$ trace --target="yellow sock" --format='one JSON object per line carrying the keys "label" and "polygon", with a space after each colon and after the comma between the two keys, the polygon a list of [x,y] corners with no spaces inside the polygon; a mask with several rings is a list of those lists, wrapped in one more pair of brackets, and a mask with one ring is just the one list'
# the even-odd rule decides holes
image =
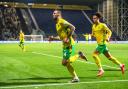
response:
{"label": "yellow sock", "polygon": [[77,55],[71,56],[69,59],[70,62],[72,62],[76,61],[79,57],[78,53]]}
{"label": "yellow sock", "polygon": [[121,64],[115,57],[112,56],[108,59],[110,60],[114,63],[118,65],[122,65]]}
{"label": "yellow sock", "polygon": [[95,58],[95,63],[96,63],[99,69],[101,69],[102,68],[100,58],[99,59],[98,55],[93,55],[94,60]]}
{"label": "yellow sock", "polygon": [[69,71],[73,78],[76,77],[77,77],[77,75],[74,69],[70,63],[68,63],[67,66],[68,71]]}

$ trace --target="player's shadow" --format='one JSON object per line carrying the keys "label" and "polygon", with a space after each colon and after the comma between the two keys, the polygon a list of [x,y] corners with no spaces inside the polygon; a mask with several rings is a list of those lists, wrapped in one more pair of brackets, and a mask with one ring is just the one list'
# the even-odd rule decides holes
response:
{"label": "player's shadow", "polygon": [[34,85],[41,84],[47,84],[58,83],[62,83],[56,80],[67,79],[71,78],[69,77],[64,77],[60,78],[62,77],[56,78],[49,78],[37,77],[33,77],[35,78],[30,78],[18,79],[10,79],[9,82],[10,80],[12,81],[8,83],[8,82],[0,82],[0,86],[5,86],[18,85],[33,85],[36,84]]}
{"label": "player's shadow", "polygon": [[[53,77],[55,78],[51,77],[47,78],[41,77],[32,77],[34,78],[30,78],[20,79],[10,79],[13,80],[43,80],[41,81],[45,80],[43,81],[47,80],[51,80],[55,81],[60,80],[60,81],[67,80],[71,80],[73,78],[69,77]],[[91,79],[89,78],[95,79],[92,77],[78,77],[81,79]]]}
{"label": "player's shadow", "polygon": [[[122,71],[119,69],[104,69],[104,71]],[[95,69],[91,70],[88,71],[99,71],[97,70],[93,70]]]}
{"label": "player's shadow", "polygon": [[60,80],[67,79],[71,79],[71,77],[58,77],[54,78],[50,77],[49,78],[41,77],[33,77],[31,78],[18,79],[10,79],[13,80]]}
{"label": "player's shadow", "polygon": [[55,83],[60,83],[55,81],[53,82],[54,81],[50,82],[27,82],[29,81],[25,82],[19,82],[21,81],[17,82],[8,82],[10,83],[6,82],[0,82],[0,86],[5,86],[18,85],[31,85],[44,84],[49,84],[52,83],[50,84]]}
{"label": "player's shadow", "polygon": [[[28,78],[22,79],[12,79],[8,80],[12,82],[0,82],[0,86],[5,86],[18,85],[32,85],[45,84],[51,84],[58,83],[67,82],[68,79],[70,82],[71,78],[72,77],[62,77],[50,78],[36,77],[32,78]],[[88,79],[92,77],[79,77],[81,79],[87,79],[88,78]]]}

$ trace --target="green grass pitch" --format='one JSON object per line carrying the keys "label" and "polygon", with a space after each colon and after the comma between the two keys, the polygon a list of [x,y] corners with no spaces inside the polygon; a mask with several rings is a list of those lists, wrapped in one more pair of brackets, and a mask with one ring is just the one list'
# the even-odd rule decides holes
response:
{"label": "green grass pitch", "polygon": [[[77,61],[71,64],[74,66],[74,67],[80,79],[80,83],[71,84],[67,82],[71,80],[71,77],[69,73],[66,68],[61,65],[62,55],[62,44],[60,43],[33,43],[29,44],[26,44],[26,52],[21,52],[23,51],[19,48],[18,44],[0,44],[0,89],[6,89],[4,88],[15,89],[65,89],[128,89],[128,73],[127,69],[125,73],[123,76],[118,68],[120,68],[107,59],[101,54],[100,57],[103,65],[107,65],[103,67],[105,71],[104,75],[101,77],[96,77],[97,71],[97,66],[94,64],[90,64],[85,62]],[[120,61],[125,64],[125,66],[126,70],[128,67],[128,44],[109,44],[108,47],[112,55],[114,56]],[[75,48],[76,48],[76,53],[80,50],[84,52],[87,56],[89,60],[89,62],[94,63],[94,59],[92,58],[92,54],[95,48],[96,48],[96,44],[92,44],[78,43]]]}

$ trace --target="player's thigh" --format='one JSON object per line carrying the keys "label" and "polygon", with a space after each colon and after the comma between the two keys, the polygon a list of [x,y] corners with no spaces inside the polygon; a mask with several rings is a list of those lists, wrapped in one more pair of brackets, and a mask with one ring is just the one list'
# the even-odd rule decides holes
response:
{"label": "player's thigh", "polygon": [[95,50],[92,55],[93,57],[94,58],[100,54],[101,53],[97,50]]}
{"label": "player's thigh", "polygon": [[75,55],[75,45],[72,45],[70,49],[69,50],[71,54],[70,53],[70,57]]}
{"label": "player's thigh", "polygon": [[74,51],[74,46],[68,46],[70,47],[63,48],[63,59],[69,60],[68,59],[72,56],[73,56],[75,52]]}
{"label": "player's thigh", "polygon": [[20,40],[19,44],[23,44],[25,42],[22,40]]}
{"label": "player's thigh", "polygon": [[103,54],[108,58],[111,58],[111,55],[109,51],[105,51]]}
{"label": "player's thigh", "polygon": [[103,49],[102,48],[102,47],[98,45],[94,51],[93,54],[93,58],[96,54],[97,55],[101,54]]}
{"label": "player's thigh", "polygon": [[71,45],[71,47],[67,47],[63,49],[63,57],[62,64],[65,65],[68,63],[71,56],[74,55],[74,49]]}
{"label": "player's thigh", "polygon": [[68,61],[67,59],[63,59],[62,61],[62,65],[65,66],[67,65]]}
{"label": "player's thigh", "polygon": [[106,45],[103,52],[103,54],[108,58],[112,57],[111,56],[111,55]]}

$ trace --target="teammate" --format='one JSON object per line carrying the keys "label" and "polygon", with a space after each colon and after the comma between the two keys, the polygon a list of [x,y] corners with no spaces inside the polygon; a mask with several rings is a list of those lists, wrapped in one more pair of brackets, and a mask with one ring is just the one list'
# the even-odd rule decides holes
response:
{"label": "teammate", "polygon": [[89,42],[89,37],[88,33],[82,35],[84,36],[87,43],[89,43],[88,40]]}
{"label": "teammate", "polygon": [[88,42],[91,43],[92,38],[91,34],[88,34]]}
{"label": "teammate", "polygon": [[116,58],[111,55],[107,47],[107,44],[110,38],[112,33],[110,29],[103,23],[100,22],[100,18],[102,17],[100,13],[97,13],[93,15],[93,21],[94,23],[92,27],[92,36],[95,37],[98,45],[96,49],[93,54],[93,58],[94,58],[97,65],[99,69],[99,71],[97,75],[98,76],[102,76],[104,74],[104,70],[103,69],[100,61],[99,54],[103,53],[109,60],[116,64],[120,66],[122,73],[123,74],[124,74],[125,68],[124,69],[124,64],[121,64]]}
{"label": "teammate", "polygon": [[74,55],[74,45],[75,43],[73,38],[72,37],[74,30],[75,32],[75,27],[73,25],[62,18],[61,11],[59,10],[55,10],[53,13],[53,19],[55,20],[57,33],[58,33],[58,36],[56,37],[51,36],[49,39],[50,40],[62,40],[63,44],[63,56],[62,65],[66,66],[71,75],[72,75],[73,79],[71,80],[72,84],[74,82],[79,82],[79,79],[72,65],[70,64],[73,62],[79,58],[79,57],[87,61],[87,59],[83,53],[82,52],[78,52],[78,54]]}
{"label": "teammate", "polygon": [[19,37],[20,42],[19,45],[21,47],[22,51],[25,51],[24,40],[24,32],[23,34],[22,30],[20,30]]}

